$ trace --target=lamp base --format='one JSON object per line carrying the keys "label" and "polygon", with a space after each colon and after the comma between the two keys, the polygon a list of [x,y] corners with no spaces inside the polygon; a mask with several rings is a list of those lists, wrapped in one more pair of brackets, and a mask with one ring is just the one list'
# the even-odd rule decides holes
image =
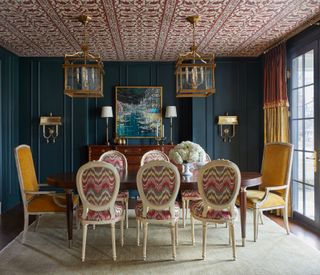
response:
{"label": "lamp base", "polygon": [[104,143],[108,146],[110,146],[111,145],[109,141],[107,141]]}

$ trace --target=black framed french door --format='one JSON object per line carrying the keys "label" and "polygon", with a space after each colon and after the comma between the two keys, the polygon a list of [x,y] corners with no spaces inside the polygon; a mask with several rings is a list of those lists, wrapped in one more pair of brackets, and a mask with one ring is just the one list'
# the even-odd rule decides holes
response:
{"label": "black framed french door", "polygon": [[294,154],[292,174],[292,204],[294,217],[303,220],[313,226],[319,227],[320,223],[320,200],[319,171],[320,157],[319,153],[320,139],[320,121],[319,117],[320,113],[319,78],[319,43],[316,41],[298,49],[289,59],[290,79],[289,83],[290,103],[291,133],[291,140],[294,145]]}

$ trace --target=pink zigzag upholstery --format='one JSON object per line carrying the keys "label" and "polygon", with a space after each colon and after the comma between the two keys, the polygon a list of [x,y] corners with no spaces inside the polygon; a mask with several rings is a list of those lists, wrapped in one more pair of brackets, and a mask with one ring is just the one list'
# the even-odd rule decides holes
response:
{"label": "pink zigzag upholstery", "polygon": [[82,175],[82,186],[83,192],[86,197],[87,201],[91,204],[97,206],[102,206],[107,204],[110,200],[115,190],[115,178],[114,173],[110,170],[103,167],[91,167],[84,171]]}
{"label": "pink zigzag upholstery", "polygon": [[185,198],[191,198],[191,200],[194,199],[201,199],[199,192],[195,190],[185,190],[181,192],[181,195]]}
{"label": "pink zigzag upholstery", "polygon": [[[222,220],[227,220],[231,218],[231,214],[230,211],[226,210],[217,210],[211,209],[209,208],[206,216],[203,216],[204,207],[204,203],[201,199],[201,201],[192,201],[190,205],[190,210],[194,215],[195,216],[201,218],[205,218],[219,220],[224,219]],[[236,209],[235,207],[235,211],[237,211]]]}
{"label": "pink zigzag upholstery", "polygon": [[[89,210],[86,217],[85,216],[84,220],[93,221],[100,221],[109,220],[111,219],[111,215],[109,210],[103,211],[99,211]],[[116,220],[122,216],[124,210],[124,206],[120,203],[115,203],[114,208],[115,218]],[[83,208],[81,205],[78,209],[78,217],[81,219],[83,219],[82,215],[83,213]]]}
{"label": "pink zigzag upholstery", "polygon": [[100,156],[99,161],[103,161],[111,164],[118,170],[119,174],[123,171],[127,169],[127,162],[124,155],[121,153],[117,151],[109,151]]}
{"label": "pink zigzag upholstery", "polygon": [[156,205],[162,205],[168,202],[172,196],[175,188],[175,173],[171,168],[163,166],[151,166],[143,171],[142,178],[142,187],[146,198],[151,204]]}
{"label": "pink zigzag upholstery", "polygon": [[216,204],[228,204],[232,198],[235,187],[236,174],[235,170],[230,167],[220,166],[216,166],[208,169],[204,172],[202,180],[203,184],[203,188],[206,199],[211,203]]}
{"label": "pink zigzag upholstery", "polygon": [[169,157],[164,153],[160,151],[156,150],[152,150],[150,151],[145,153],[142,158],[141,161],[141,166],[151,161],[160,160],[169,161]]}
{"label": "pink zigzag upholstery", "polygon": [[[171,219],[171,214],[169,210],[157,210],[151,209],[147,212],[146,217],[148,219],[164,220]],[[139,201],[136,203],[135,212],[137,217],[142,217],[143,215],[143,205],[141,201]],[[180,210],[179,203],[177,202],[175,202],[175,210],[174,208],[175,217],[173,218],[178,219],[179,217]]]}

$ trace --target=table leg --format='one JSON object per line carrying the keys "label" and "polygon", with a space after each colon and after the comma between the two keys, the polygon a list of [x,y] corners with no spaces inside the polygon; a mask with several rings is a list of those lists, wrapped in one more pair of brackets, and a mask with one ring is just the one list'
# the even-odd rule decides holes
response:
{"label": "table leg", "polygon": [[246,188],[242,188],[241,186],[240,195],[240,206],[241,224],[242,244],[243,248],[245,246],[246,236],[246,217],[247,199]]}
{"label": "table leg", "polygon": [[67,219],[68,237],[68,243],[70,249],[72,247],[73,231],[73,191],[71,190],[66,190],[66,195],[67,209]]}

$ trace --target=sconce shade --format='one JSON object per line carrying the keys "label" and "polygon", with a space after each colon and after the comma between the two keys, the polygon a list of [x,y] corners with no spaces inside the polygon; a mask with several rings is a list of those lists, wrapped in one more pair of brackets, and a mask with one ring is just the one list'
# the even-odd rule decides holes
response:
{"label": "sconce shade", "polygon": [[225,115],[227,116],[218,116],[218,123],[216,124],[221,125],[238,125],[238,117],[236,116],[231,116]]}
{"label": "sconce shade", "polygon": [[61,117],[50,116],[46,117],[48,116],[41,116],[40,119],[40,123],[41,127],[43,125],[59,125],[63,124],[61,122]]}
{"label": "sconce shade", "polygon": [[177,117],[177,115],[176,106],[167,106],[166,109],[165,117],[168,118],[173,117]]}
{"label": "sconce shade", "polygon": [[101,112],[101,116],[102,118],[106,118],[113,117],[113,111],[111,106],[103,106]]}

